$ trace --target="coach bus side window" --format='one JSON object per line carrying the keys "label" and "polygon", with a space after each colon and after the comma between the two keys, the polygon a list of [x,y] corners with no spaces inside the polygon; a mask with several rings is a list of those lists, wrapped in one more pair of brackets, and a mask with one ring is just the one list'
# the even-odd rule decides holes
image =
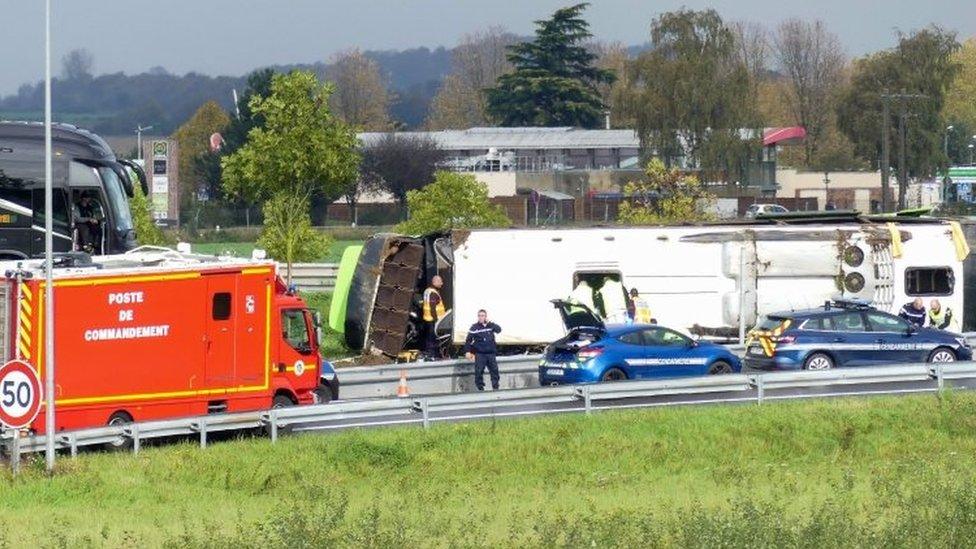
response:
{"label": "coach bus side window", "polygon": [[[52,189],[53,231],[66,236],[71,234],[70,228],[67,203],[64,190],[56,188]],[[45,227],[45,203],[44,190],[36,187],[33,191],[33,223],[39,227]]]}
{"label": "coach bus side window", "polygon": [[954,286],[954,277],[951,269],[947,267],[928,267],[924,268],[910,268],[905,271],[905,291],[908,296],[925,296],[952,295]]}

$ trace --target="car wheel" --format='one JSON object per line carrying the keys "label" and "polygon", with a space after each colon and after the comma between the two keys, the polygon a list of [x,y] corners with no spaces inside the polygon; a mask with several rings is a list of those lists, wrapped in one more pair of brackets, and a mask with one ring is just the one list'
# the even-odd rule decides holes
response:
{"label": "car wheel", "polygon": [[325,404],[331,402],[334,398],[331,387],[323,383],[318,386],[315,390],[318,397],[318,404]]}
{"label": "car wheel", "polygon": [[727,362],[720,360],[713,363],[709,369],[708,374],[711,375],[728,374],[732,373],[732,366]]}
{"label": "car wheel", "polygon": [[627,376],[625,372],[618,368],[611,368],[605,372],[601,378],[601,381],[617,381],[626,380]]}
{"label": "car wheel", "polygon": [[948,348],[940,347],[932,351],[928,358],[928,363],[948,363],[955,362],[957,358],[955,352]]}
{"label": "car wheel", "polygon": [[830,356],[823,353],[814,353],[807,358],[804,364],[804,369],[809,370],[828,370],[834,368],[834,363]]}

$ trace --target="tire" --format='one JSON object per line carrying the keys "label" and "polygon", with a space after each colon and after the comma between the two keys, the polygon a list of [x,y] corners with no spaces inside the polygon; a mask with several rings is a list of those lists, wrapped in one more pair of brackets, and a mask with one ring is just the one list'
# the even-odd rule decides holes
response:
{"label": "tire", "polygon": [[951,349],[946,347],[938,347],[931,352],[927,360],[930,363],[951,363],[956,361],[957,359],[955,352]]}
{"label": "tire", "polygon": [[808,356],[804,363],[804,369],[813,371],[820,370],[828,370],[834,368],[835,365],[833,360],[828,354],[817,352]]}
{"label": "tire", "polygon": [[732,373],[732,366],[727,362],[722,360],[718,360],[713,363],[709,369],[708,375],[715,375],[728,374]]}
{"label": "tire", "polygon": [[274,409],[290,407],[295,405],[294,401],[286,395],[282,394],[274,395],[271,408]]}
{"label": "tire", "polygon": [[325,404],[331,402],[334,398],[334,396],[331,387],[325,384],[320,384],[315,391],[318,396],[318,404]]}
{"label": "tire", "polygon": [[608,382],[627,380],[627,376],[625,372],[618,368],[611,368],[602,374],[601,381]]}
{"label": "tire", "polygon": [[[108,426],[116,426],[128,424],[133,422],[133,418],[128,412],[122,411],[115,411],[109,418],[106,424]],[[115,441],[105,443],[104,448],[110,451],[118,451],[129,450],[133,447],[133,443],[132,439],[125,437],[121,437]]]}

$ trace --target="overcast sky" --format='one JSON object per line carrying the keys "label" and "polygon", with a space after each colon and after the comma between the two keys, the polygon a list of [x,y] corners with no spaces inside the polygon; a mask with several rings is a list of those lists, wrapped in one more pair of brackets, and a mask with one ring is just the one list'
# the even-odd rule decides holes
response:
{"label": "overcast sky", "polygon": [[[423,46],[452,46],[462,34],[498,24],[518,34],[532,33],[532,22],[571,2],[546,0],[497,1],[481,0],[53,0],[53,72],[59,72],[61,55],[74,48],[86,48],[94,54],[96,73],[123,71],[136,74],[158,65],[178,74],[194,71],[210,74],[240,75],[265,64],[323,61],[336,51],[356,47],[363,49],[400,49]],[[691,0],[594,0],[586,15],[597,38],[631,45],[646,42],[650,20],[659,12],[680,8],[716,8],[725,19],[757,21],[772,26],[786,18],[821,19],[839,36],[851,56],[893,45],[895,29],[907,31],[933,23],[958,31],[961,37],[976,36],[976,0],[714,0],[710,2]],[[0,94],[12,93],[20,85],[43,77],[43,0],[0,0]]]}

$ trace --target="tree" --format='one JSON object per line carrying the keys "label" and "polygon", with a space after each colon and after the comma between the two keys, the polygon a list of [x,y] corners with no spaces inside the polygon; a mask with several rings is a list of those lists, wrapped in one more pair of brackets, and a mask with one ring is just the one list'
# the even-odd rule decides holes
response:
{"label": "tree", "polygon": [[959,72],[949,89],[947,93],[945,109],[945,117],[950,123],[957,122],[971,128],[976,128],[976,37],[972,37],[966,41],[953,56],[953,61],[959,65]]}
{"label": "tree", "polygon": [[752,145],[742,140],[740,129],[760,127],[756,111],[756,99],[752,97],[749,70],[737,54],[735,36],[714,10],[700,11],[681,10],[662,14],[651,25],[651,49],[641,54],[629,67],[629,77],[633,83],[629,99],[645,156],[658,156],[668,166],[682,159],[686,166],[727,171],[727,177],[734,180],[742,169],[742,155],[747,155]]}
{"label": "tree", "polygon": [[686,175],[673,168],[669,168],[659,159],[652,159],[647,164],[645,170],[646,180],[629,182],[625,186],[626,200],[620,204],[618,222],[627,225],[646,225],[683,223],[708,220],[712,217],[703,207],[716,199],[711,195],[694,175]]}
{"label": "tree", "polygon": [[825,134],[833,122],[832,115],[835,98],[843,82],[844,53],[836,35],[828,32],[821,21],[810,22],[793,19],[782,22],[778,29],[774,40],[777,61],[782,73],[786,75],[789,85],[786,97],[796,125],[804,126],[808,134],[804,142],[805,164],[811,165]]}
{"label": "tree", "polygon": [[391,125],[389,110],[391,99],[387,84],[380,72],[378,64],[364,55],[357,48],[336,55],[326,73],[326,77],[335,84],[335,91],[330,97],[330,105],[336,116],[351,126],[363,131],[382,131],[389,130]]}
{"label": "tree", "polygon": [[312,72],[295,71],[288,74],[277,74],[273,76],[268,96],[253,95],[248,105],[253,117],[263,119],[263,126],[255,126],[249,132],[247,142],[235,152],[222,158],[223,186],[229,194],[254,200],[268,199],[264,212],[265,224],[260,243],[274,255],[287,263],[290,280],[291,263],[297,260],[310,259],[323,244],[311,228],[309,206],[311,197],[319,194],[331,202],[343,194],[356,177],[359,158],[356,148],[357,142],[353,129],[336,118],[329,109],[329,98],[333,90],[332,85],[320,83]]}
{"label": "tree", "polygon": [[634,121],[630,114],[631,110],[627,108],[627,91],[632,84],[627,73],[627,69],[630,59],[626,47],[619,43],[597,44],[592,46],[592,51],[597,54],[596,66],[617,76],[612,82],[603,82],[597,86],[601,99],[606,106],[612,128],[634,128]]}
{"label": "tree", "polygon": [[771,50],[767,29],[761,24],[745,21],[732,22],[729,26],[734,36],[736,46],[735,51],[739,60],[746,68],[749,74],[752,85],[752,94],[758,97],[762,83],[768,79]]}
{"label": "tree", "polygon": [[198,208],[197,200],[198,192],[202,189],[217,189],[220,185],[220,174],[204,169],[204,158],[211,155],[209,139],[214,132],[223,132],[230,123],[230,117],[215,101],[208,101],[199,107],[192,117],[176,130],[172,137],[177,141],[180,153],[178,168],[180,191],[181,212],[188,217]]}
{"label": "tree", "polygon": [[435,174],[434,182],[422,189],[409,191],[407,197],[410,213],[409,218],[396,227],[397,232],[405,234],[424,234],[432,232],[461,228],[506,227],[512,224],[501,207],[490,202],[486,185],[477,181],[474,175],[440,171]]}
{"label": "tree", "polygon": [[161,230],[155,223],[152,214],[152,209],[150,199],[143,193],[141,184],[133,185],[134,195],[129,202],[132,218],[137,240],[140,245],[164,245],[168,244],[167,240]]}
{"label": "tree", "polygon": [[[906,116],[906,164],[908,177],[929,176],[946,163],[943,147],[945,121],[942,114],[948,92],[960,67],[952,55],[959,48],[954,34],[936,27],[931,27],[906,35],[900,35],[898,44],[894,49],[878,52],[855,61],[850,83],[842,94],[837,106],[838,126],[853,144],[856,154],[880,169],[882,124],[892,127],[889,169],[897,165],[897,130],[899,117]],[[890,100],[890,120],[882,121],[882,95],[886,90],[890,93],[905,93],[916,97]]]}
{"label": "tree", "polygon": [[252,128],[243,147],[222,159],[224,189],[233,196],[267,198],[283,193],[309,197],[318,193],[331,200],[337,199],[356,178],[359,155],[356,149],[357,140],[353,129],[336,118],[329,109],[329,97],[333,91],[332,84],[321,84],[313,73],[297,71],[291,73],[274,75],[269,96],[253,95],[248,105],[255,118],[262,117],[265,125]]}
{"label": "tree", "polygon": [[62,57],[62,77],[66,80],[90,80],[92,77],[92,69],[94,61],[93,56],[89,50],[83,48],[81,49],[73,49]]}
{"label": "tree", "polygon": [[517,43],[517,37],[500,27],[494,26],[483,32],[465,35],[452,52],[452,73],[446,77],[432,102],[427,124],[430,129],[460,129],[488,125],[488,119],[485,90],[494,84],[500,76],[511,71],[513,67],[506,57],[506,47]]}
{"label": "tree", "polygon": [[613,82],[614,74],[594,66],[596,55],[585,48],[584,43],[591,37],[588,24],[580,15],[589,4],[583,3],[556,11],[550,19],[538,21],[534,40],[509,47],[508,59],[515,68],[514,72],[499,76],[496,86],[487,90],[487,109],[490,116],[503,126],[572,126],[592,128],[600,125],[606,108],[597,89],[598,84]]}
{"label": "tree", "polygon": [[266,68],[254,71],[248,75],[245,86],[238,100],[231,123],[224,135],[225,141],[224,154],[232,154],[246,142],[250,130],[256,127],[264,127],[264,118],[251,110],[250,101],[255,97],[267,98],[271,92],[271,84],[275,73],[274,69]]}
{"label": "tree", "polygon": [[445,153],[432,138],[389,133],[364,147],[361,169],[362,177],[367,188],[388,192],[395,198],[403,209],[407,204],[407,195],[409,191],[422,188],[434,181],[434,173],[439,163],[445,159]]}
{"label": "tree", "polygon": [[263,209],[264,215],[264,229],[258,241],[258,246],[266,250],[273,259],[286,263],[286,284],[291,285],[292,265],[297,262],[308,262],[318,260],[326,254],[331,242],[330,237],[315,230],[311,225],[308,213],[309,203],[307,195],[283,192],[276,195],[266,202]]}

